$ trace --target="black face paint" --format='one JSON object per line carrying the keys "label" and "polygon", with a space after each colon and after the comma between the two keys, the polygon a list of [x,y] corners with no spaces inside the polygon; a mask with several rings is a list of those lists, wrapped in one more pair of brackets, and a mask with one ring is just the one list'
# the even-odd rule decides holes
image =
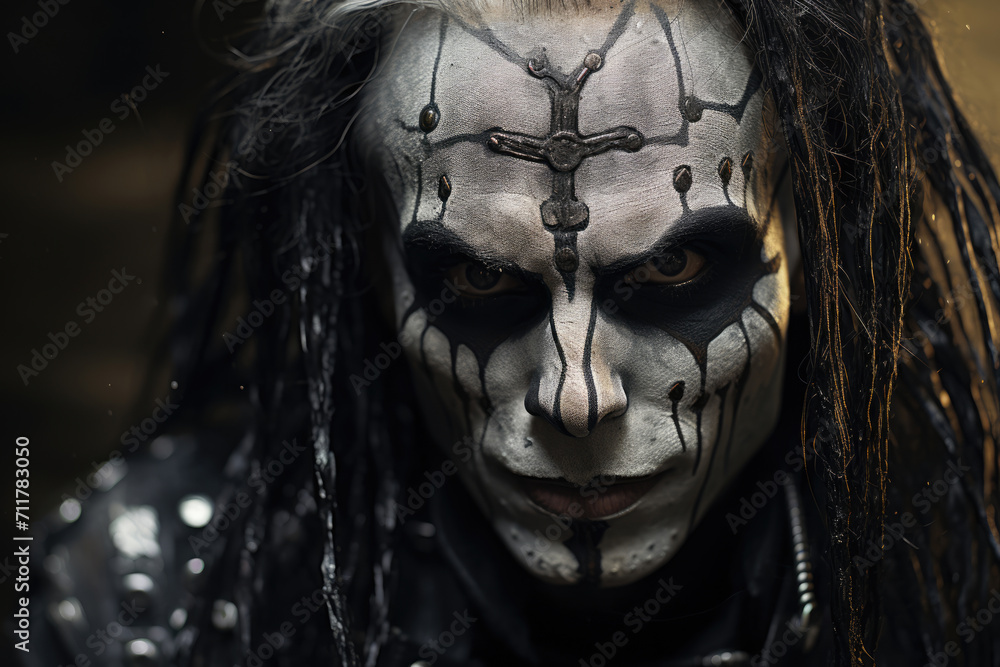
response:
{"label": "black face paint", "polygon": [[578,561],[577,571],[581,576],[579,585],[599,585],[602,571],[601,561],[600,542],[609,525],[607,521],[572,520],[571,525],[572,535],[563,543]]}
{"label": "black face paint", "polygon": [[[651,326],[663,330],[684,344],[704,371],[708,344],[729,326],[737,322],[745,309],[753,306],[753,289],[760,278],[776,272],[780,265],[780,255],[768,262],[761,259],[762,240],[755,224],[743,209],[732,207],[715,207],[692,212],[681,218],[676,226],[654,249],[601,270],[595,291],[600,293],[602,303],[609,298],[617,304],[616,312],[637,327]],[[662,285],[649,282],[626,286],[622,277],[633,269],[681,246],[699,251],[707,260],[706,268],[698,277],[679,285]]]}
{"label": "black face paint", "polygon": [[684,381],[677,381],[668,393],[668,397],[671,402],[671,407],[672,417],[681,446],[682,451],[686,451],[686,444],[680,424],[678,412],[678,407],[680,402],[683,398],[685,385]]}
{"label": "black face paint", "polygon": [[[511,545],[540,520],[534,511],[500,501],[508,491],[490,464],[515,475],[578,479],[602,469],[647,472],[658,463],[645,453],[663,457],[663,466],[704,476],[682,488],[685,505],[676,519],[641,509],[679,535],[688,512],[693,520],[702,502],[710,502],[723,465],[744,458],[736,414],[742,392],[769,373],[776,354],[767,331],[747,308],[757,310],[781,340],[783,290],[766,281],[759,299],[776,313],[753,301],[753,287],[781,264],[760,260],[764,235],[750,224],[746,197],[758,120],[741,122],[761,83],[747,60],[721,89],[722,100],[744,95],[734,104],[707,102],[695,95],[690,74],[682,75],[680,55],[689,47],[686,16],[666,21],[652,53],[664,71],[670,97],[652,93],[668,123],[646,126],[647,119],[587,106],[589,96],[631,90],[615,72],[635,51],[625,47],[633,4],[629,3],[580,43],[593,44],[614,20],[604,48],[581,51],[566,74],[552,68],[556,51],[572,58],[575,41],[555,40],[549,53],[529,50],[527,59],[501,42],[507,23],[475,30],[454,17],[426,16],[421,56],[405,60],[435,67],[428,101],[426,83],[411,91],[404,72],[391,80],[406,121],[388,104],[377,126],[394,132],[387,172],[397,169],[393,200],[403,208],[403,260],[392,266],[397,308],[405,309],[401,326],[409,325],[407,353],[414,361],[422,357],[434,391],[426,408],[449,413],[435,437],[445,447],[449,431],[461,432],[464,406],[466,431],[481,443],[469,472],[480,493],[475,498]],[[617,517],[599,522],[579,520],[560,539],[559,549],[524,563],[541,578],[615,585],[647,570],[633,559],[632,538],[617,531]],[[602,431],[622,438],[621,452],[601,450],[603,435],[578,443],[593,448],[592,463],[553,455],[555,448],[595,432],[599,414],[622,419]],[[614,290],[622,276],[640,266],[681,280],[696,273],[685,247],[707,259],[705,269],[678,286],[638,281],[628,299]],[[496,74],[524,90],[525,100],[495,100],[479,82]],[[445,280],[463,281],[468,290],[441,309]],[[631,358],[621,347],[666,340],[671,335],[669,355],[656,345]],[[691,148],[667,153],[664,161],[642,158],[651,144]],[[635,164],[642,179],[593,169],[605,160],[626,170]],[[764,364],[749,377],[750,331]],[[534,36],[517,31],[514,40],[549,45],[547,29]],[[548,411],[547,420],[568,425],[561,437],[532,416]],[[640,40],[660,30],[651,14],[637,32]],[[655,502],[676,503],[675,489],[659,487]],[[524,288],[504,292],[500,279],[515,275]],[[714,339],[725,357],[707,364],[707,349]],[[468,35],[447,33],[449,25],[473,36],[506,59],[502,62]],[[748,388],[745,399],[751,416],[762,404]],[[732,323],[742,331],[749,356],[740,371],[743,349]],[[733,171],[745,178],[730,200]],[[486,369],[497,406],[493,413],[486,389]],[[451,56],[453,40],[458,53],[473,53],[464,63]],[[681,88],[674,98],[670,56]],[[582,137],[577,126],[604,130]],[[640,168],[653,163],[652,184]],[[607,47],[624,34],[609,58]],[[587,83],[592,75],[615,80]],[[614,153],[642,149],[637,157]],[[622,250],[636,254],[616,262]],[[585,164],[601,151],[610,154]],[[717,123],[723,143],[714,138]],[[496,293],[471,298],[476,291]]]}
{"label": "black face paint", "polygon": [[[435,221],[419,221],[408,226],[403,235],[407,269],[416,290],[415,300],[404,317],[403,325],[410,315],[420,308],[427,310],[434,327],[441,329],[455,351],[459,345],[466,345],[475,355],[482,375],[493,351],[503,342],[521,336],[545,320],[550,308],[551,297],[540,276],[510,264],[502,264],[480,257],[476,251],[453,232],[441,226]],[[481,267],[474,269],[484,280],[489,271],[498,269],[516,276],[524,284],[524,290],[488,296],[472,297],[460,293],[455,295],[455,301],[442,307],[430,307],[449,291],[460,291],[446,280],[448,271],[458,263],[471,262]]]}
{"label": "black face paint", "polygon": [[442,175],[439,180],[438,193],[439,199],[443,202],[447,201],[451,194],[452,188],[451,183],[447,176],[448,175]]}
{"label": "black face paint", "polygon": [[[602,304],[611,299],[617,306],[616,313],[635,327],[640,334],[646,326],[662,330],[685,345],[699,366],[701,377],[701,393],[691,409],[697,414],[698,448],[693,473],[697,470],[701,454],[701,414],[710,397],[704,394],[708,345],[733,323],[741,323],[742,314],[748,307],[767,314],[767,309],[753,300],[753,288],[762,277],[776,272],[780,268],[781,255],[765,262],[761,257],[762,241],[756,226],[743,209],[731,206],[698,210],[681,218],[676,228],[653,250],[603,270],[594,290]],[[697,251],[706,257],[706,267],[700,275],[685,283],[670,285],[650,283],[626,284],[622,276],[648,261],[681,246]],[[780,340],[780,331],[769,312],[765,320],[772,323]],[[684,391],[675,385],[671,397],[676,390],[678,403]],[[677,405],[673,402],[675,419]]]}
{"label": "black face paint", "polygon": [[[623,9],[601,48],[586,55],[581,66],[568,75],[549,66],[544,50],[521,63],[530,75],[545,81],[549,92],[551,107],[550,131],[547,137],[536,137],[498,129],[491,131],[486,145],[493,151],[521,159],[547,163],[552,171],[552,194],[541,206],[542,223],[555,237],[554,263],[562,278],[570,301],[575,297],[575,272],[579,265],[576,234],[589,224],[589,210],[586,204],[575,197],[575,171],[584,159],[611,150],[638,151],[643,145],[642,135],[634,128],[622,126],[589,136],[579,135],[578,124],[580,93],[589,75],[602,67],[607,52],[624,32],[633,11],[634,0]],[[514,53],[504,45],[503,52],[509,59]],[[496,38],[490,34],[488,43],[497,42]]]}

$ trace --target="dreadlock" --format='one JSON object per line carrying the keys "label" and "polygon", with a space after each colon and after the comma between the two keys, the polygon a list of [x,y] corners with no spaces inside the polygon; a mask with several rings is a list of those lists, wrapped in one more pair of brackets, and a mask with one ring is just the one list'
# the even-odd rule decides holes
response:
{"label": "dreadlock", "polygon": [[[941,72],[927,31],[909,0],[715,0],[739,19],[777,112],[792,167],[810,341],[801,425],[802,453],[815,462],[810,479],[826,523],[818,528],[835,585],[829,593],[836,643],[831,665],[872,664],[879,640],[898,644],[924,660],[955,638],[955,623],[984,604],[1000,564],[996,524],[1000,379],[997,329],[999,184]],[[290,665],[308,658],[338,665],[374,665],[389,633],[388,613],[393,582],[394,500],[406,468],[413,423],[404,375],[393,371],[360,394],[347,381],[386,333],[370,290],[368,224],[361,202],[368,186],[352,150],[351,131],[363,86],[377,70],[383,34],[394,13],[419,4],[388,0],[271,0],[257,30],[232,58],[237,72],[212,101],[192,143],[178,198],[223,176],[228,184],[218,207],[184,208],[175,230],[170,291],[176,296],[171,351],[176,375],[189,388],[188,401],[206,406],[202,416],[219,420],[247,387],[253,424],[229,458],[230,494],[277,455],[285,438],[299,436],[310,444],[313,466],[288,466],[214,546],[208,561],[215,589],[232,591],[242,621],[234,644],[214,640],[207,608],[200,610],[181,644],[187,665],[242,659],[260,633],[271,630],[301,593],[321,589],[327,618],[281,653]],[[912,536],[916,550],[886,550],[883,561],[868,569],[856,566],[871,544],[884,545],[886,520],[914,508],[910,499],[951,463],[971,468]],[[232,357],[217,336],[241,306],[269,297],[277,289],[291,296]],[[306,535],[294,557],[273,555],[288,536],[274,527],[273,517],[303,504],[312,508]],[[991,650],[984,632],[965,653],[970,665]],[[509,0],[521,14],[550,10],[549,3]],[[441,0],[445,12],[466,5]]]}

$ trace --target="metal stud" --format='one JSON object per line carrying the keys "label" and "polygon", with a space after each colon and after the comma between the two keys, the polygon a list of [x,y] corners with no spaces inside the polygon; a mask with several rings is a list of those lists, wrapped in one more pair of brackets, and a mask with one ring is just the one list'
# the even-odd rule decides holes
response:
{"label": "metal stud", "polygon": [[151,577],[143,573],[132,573],[123,577],[123,587],[127,595],[139,602],[142,607],[148,607],[151,599],[154,588],[154,583]]}
{"label": "metal stud", "polygon": [[728,156],[722,160],[719,166],[719,170],[718,172],[724,186],[728,185],[732,176],[732,161]]}
{"label": "metal stud", "polygon": [[179,630],[184,626],[187,620],[187,611],[181,607],[174,609],[169,618],[169,624],[172,629]]}
{"label": "metal stud", "polygon": [[408,521],[405,525],[405,529],[412,544],[419,552],[428,553],[434,551],[436,543],[434,539],[436,532],[435,526],[431,523],[415,521]]}
{"label": "metal stud", "polygon": [[676,190],[682,194],[687,192],[690,188],[692,184],[692,175],[690,166],[682,165],[675,170],[673,183]]}
{"label": "metal stud", "polygon": [[452,187],[447,175],[442,175],[439,180],[438,187],[438,193],[439,199],[443,202],[447,201],[451,193]]}
{"label": "metal stud", "polygon": [[69,622],[76,622],[82,618],[82,609],[79,601],[75,598],[68,598],[59,602],[57,608],[57,612],[62,619]]}
{"label": "metal stud", "polygon": [[128,506],[112,505],[110,512],[115,517],[108,526],[108,530],[113,543],[119,552],[127,558],[134,559],[144,556],[152,560],[156,560],[161,556],[161,552],[158,539],[159,531],[159,523],[155,508],[148,506]]}
{"label": "metal stud", "polygon": [[155,643],[147,639],[140,638],[128,642],[125,646],[125,653],[129,664],[137,666],[142,665],[153,665],[158,663],[159,653]]}
{"label": "metal stud", "polygon": [[188,526],[192,528],[200,528],[206,526],[211,520],[213,513],[213,509],[211,501],[205,496],[201,495],[189,495],[182,498],[178,506],[178,510],[181,520]]}
{"label": "metal stud", "polygon": [[584,66],[591,71],[599,70],[603,64],[603,60],[600,54],[595,52],[591,52],[584,58]]}
{"label": "metal stud", "polygon": [[723,667],[749,664],[750,656],[742,651],[725,651],[704,657],[701,662],[702,667]]}
{"label": "metal stud", "polygon": [[54,575],[58,574],[64,570],[66,566],[66,561],[61,555],[53,553],[46,556],[43,562],[43,567],[49,574]]}
{"label": "metal stud", "polygon": [[236,605],[232,602],[220,599],[214,602],[211,617],[213,625],[217,630],[224,631],[231,631],[236,627],[238,614]]}
{"label": "metal stud", "polygon": [[190,583],[196,582],[205,568],[205,564],[203,560],[199,558],[192,558],[187,561],[184,566],[184,579]]}
{"label": "metal stud", "polygon": [[127,471],[127,464],[122,461],[114,463],[109,460],[102,465],[93,475],[100,480],[96,486],[98,490],[105,492],[113,488],[125,475]]}
{"label": "metal stud", "polygon": [[642,147],[643,141],[640,135],[635,133],[631,133],[626,137],[625,142],[625,146],[627,149],[635,151]]}
{"label": "metal stud", "polygon": [[66,523],[72,523],[78,520],[82,513],[82,507],[80,502],[74,498],[68,498],[59,506],[59,514],[62,520]]}
{"label": "metal stud", "polygon": [[150,445],[150,451],[153,456],[160,460],[164,460],[168,458],[174,453],[176,446],[174,439],[168,436],[160,436],[153,441]]}
{"label": "metal stud", "polygon": [[685,98],[684,105],[684,114],[689,122],[698,122],[702,117],[704,109],[703,105],[700,100],[693,96],[689,96]]}
{"label": "metal stud", "polygon": [[579,259],[577,253],[572,248],[564,247],[558,250],[555,254],[555,264],[560,271],[571,273],[577,269],[579,264]]}
{"label": "metal stud", "polygon": [[428,133],[432,131],[437,127],[440,117],[440,115],[435,105],[429,103],[421,112],[419,118],[419,125],[421,130]]}

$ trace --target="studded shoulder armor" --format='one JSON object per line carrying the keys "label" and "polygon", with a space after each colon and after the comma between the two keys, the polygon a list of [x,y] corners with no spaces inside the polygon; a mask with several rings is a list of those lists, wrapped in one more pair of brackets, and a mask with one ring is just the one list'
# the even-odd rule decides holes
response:
{"label": "studded shoulder armor", "polygon": [[[30,653],[25,654],[25,664],[38,666],[161,665],[172,664],[194,595],[193,589],[205,565],[198,555],[198,539],[211,539],[212,500],[222,487],[221,466],[211,465],[209,452],[223,449],[200,438],[162,436],[151,444],[149,455],[107,463],[93,474],[79,478],[71,494],[64,494],[58,513],[45,521],[34,542],[38,551],[32,556],[32,617],[34,621]],[[236,625],[236,606],[220,599],[213,610],[213,621],[220,630],[231,630]]]}

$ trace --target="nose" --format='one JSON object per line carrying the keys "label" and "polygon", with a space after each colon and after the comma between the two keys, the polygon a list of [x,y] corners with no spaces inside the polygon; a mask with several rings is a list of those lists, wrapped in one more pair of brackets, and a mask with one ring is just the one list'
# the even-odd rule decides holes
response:
{"label": "nose", "polygon": [[620,375],[613,367],[610,359],[611,343],[604,334],[608,333],[594,302],[579,295],[575,300],[554,305],[539,370],[535,374],[524,401],[525,408],[530,414],[543,418],[561,432],[576,437],[586,437],[601,423],[624,414],[628,406],[628,399]]}

